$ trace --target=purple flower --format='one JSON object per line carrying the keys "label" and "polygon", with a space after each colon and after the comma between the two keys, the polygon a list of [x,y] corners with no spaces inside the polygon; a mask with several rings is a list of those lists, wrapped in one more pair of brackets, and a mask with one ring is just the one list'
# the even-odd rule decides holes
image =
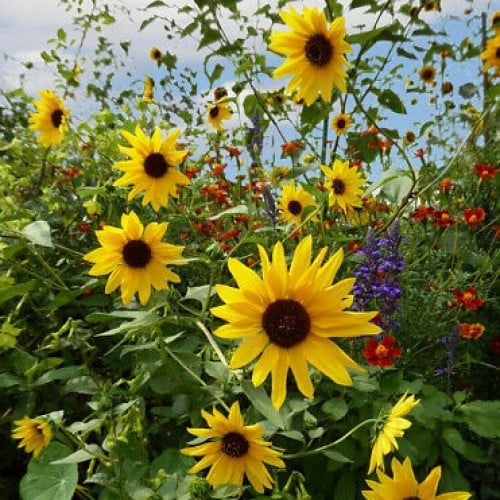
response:
{"label": "purple flower", "polygon": [[376,237],[371,227],[369,227],[365,246],[358,252],[364,256],[364,260],[353,273],[357,278],[353,290],[355,298],[353,309],[361,311],[373,307],[379,310],[382,319],[379,325],[386,332],[397,330],[399,323],[393,318],[400,309],[398,302],[402,295],[402,291],[397,277],[404,267],[404,258],[399,248],[403,240],[399,230],[399,224],[396,220],[392,225],[387,236]]}

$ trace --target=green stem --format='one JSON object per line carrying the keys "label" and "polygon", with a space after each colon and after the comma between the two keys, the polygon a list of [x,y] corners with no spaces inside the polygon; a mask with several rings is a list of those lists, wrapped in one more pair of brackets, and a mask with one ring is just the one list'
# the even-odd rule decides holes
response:
{"label": "green stem", "polygon": [[228,367],[228,363],[222,351],[216,342],[211,333],[205,325],[200,321],[196,321],[196,324],[205,335],[207,339],[219,358],[222,363],[227,367]]}
{"label": "green stem", "polygon": [[293,459],[300,458],[317,454],[322,453],[322,452],[339,444],[349,437],[355,432],[364,426],[368,424],[372,424],[377,422],[377,419],[367,419],[354,427],[349,431],[341,437],[335,441],[327,444],[316,449],[299,452],[292,454],[286,454],[281,457],[284,459]]}

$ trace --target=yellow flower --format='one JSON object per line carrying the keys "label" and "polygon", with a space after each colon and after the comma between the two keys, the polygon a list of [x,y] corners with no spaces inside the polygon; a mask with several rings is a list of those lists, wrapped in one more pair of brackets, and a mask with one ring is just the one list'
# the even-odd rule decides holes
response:
{"label": "yellow flower", "polygon": [[161,242],[169,223],[149,223],[145,229],[135,213],[129,214],[123,214],[121,218],[122,229],[105,225],[103,229],[95,232],[101,247],[86,254],[83,259],[95,264],[89,271],[89,275],[96,276],[105,275],[111,273],[106,284],[105,293],[111,293],[121,286],[121,297],[124,304],[130,303],[134,294],[138,292],[141,305],[146,304],[150,297],[152,286],[157,290],[168,290],[168,282],[179,283],[180,277],[165,266],[169,264],[181,265],[185,263],[181,255],[184,247]]}
{"label": "yellow flower", "polygon": [[384,456],[398,448],[396,438],[401,438],[404,434],[404,430],[411,426],[411,422],[403,417],[409,413],[420,401],[415,399],[413,395],[409,396],[405,392],[386,417],[382,428],[374,440],[370,461],[368,473],[370,473],[377,468],[384,470]]}
{"label": "yellow flower", "polygon": [[379,470],[377,470],[378,482],[370,480],[366,480],[367,484],[371,489],[362,491],[362,494],[366,500],[403,500],[407,499],[424,500],[467,500],[471,497],[470,493],[464,491],[458,492],[452,492],[436,495],[437,490],[441,475],[441,466],[434,467],[425,480],[420,484],[416,479],[412,467],[410,459],[406,458],[402,464],[395,458],[393,458],[391,464],[393,475],[393,479]]}
{"label": "yellow flower", "polygon": [[500,11],[497,11],[492,15],[491,20],[491,26],[497,36],[500,34]]}
{"label": "yellow flower", "polygon": [[416,138],[416,136],[414,132],[410,130],[409,130],[407,131],[406,131],[404,136],[403,139],[405,145],[411,145],[415,142]]}
{"label": "yellow flower", "polygon": [[285,400],[287,388],[287,375],[290,367],[300,392],[307,398],[313,398],[314,393],[307,362],[338,384],[353,385],[347,368],[363,371],[330,337],[353,337],[379,333],[380,328],[369,322],[377,313],[344,311],[353,303],[353,295],[350,294],[355,278],[345,279],[333,285],[331,283],[343,260],[343,250],[338,251],[322,266],[327,249],[323,248],[311,264],[312,236],[307,236],[297,246],[288,271],[283,246],[279,241],[274,247],[271,262],[264,248],[258,245],[262,269],[262,278],[235,258],[229,258],[228,267],[239,288],[217,285],[216,291],[225,304],[211,309],[212,314],[228,322],[213,332],[224,339],[244,339],[234,353],[230,365],[233,369],[245,366],[261,355],[253,370],[252,381],[255,386],[260,386],[271,372],[272,378],[271,400],[275,408],[279,409]]}
{"label": "yellow flower", "polygon": [[40,453],[49,443],[53,437],[52,431],[48,422],[40,418],[31,419],[27,415],[24,418],[14,421],[16,427],[11,434],[14,439],[21,439],[18,448],[25,448],[26,453],[30,453],[33,452],[33,456],[37,457]]}
{"label": "yellow flower", "polygon": [[222,124],[222,120],[227,120],[231,118],[231,111],[227,103],[222,100],[217,101],[217,103],[209,105],[208,108],[208,123],[215,129],[219,131],[225,130]]}
{"label": "yellow flower", "polygon": [[122,129],[121,134],[128,140],[132,147],[119,146],[120,151],[129,156],[129,160],[117,162],[113,167],[124,172],[124,176],[114,182],[113,186],[134,186],[128,196],[129,201],[143,191],[145,192],[142,202],[143,206],[150,203],[155,211],[167,206],[169,196],[178,197],[177,185],[186,185],[190,183],[190,179],[176,168],[184,159],[187,151],[175,149],[181,131],[177,129],[172,130],[164,141],[160,129],[156,128],[151,138],[145,135],[139,126],[136,126],[134,135]]}
{"label": "yellow flower", "polygon": [[150,50],[149,54],[151,59],[156,62],[159,63],[161,60],[163,56],[162,52],[156,47],[152,47]]}
{"label": "yellow flower", "polygon": [[289,167],[281,166],[276,166],[274,167],[273,167],[269,175],[269,179],[271,183],[273,186],[277,186],[281,185],[282,181],[287,177],[291,170]]}
{"label": "yellow flower", "polygon": [[64,107],[64,102],[55,95],[53,91],[49,90],[43,90],[39,92],[40,101],[33,101],[38,111],[33,113],[29,117],[30,124],[28,128],[33,131],[40,132],[40,136],[36,140],[45,147],[49,147],[53,145],[61,144],[64,133],[68,130],[67,119],[69,115],[69,111]]}
{"label": "yellow flower", "polygon": [[285,467],[284,463],[279,457],[283,454],[271,448],[271,443],[261,439],[265,429],[259,424],[245,426],[238,402],[234,402],[230,410],[228,419],[214,408],[212,414],[202,410],[202,415],[210,428],[189,428],[188,432],[198,437],[211,439],[203,444],[182,449],[183,454],[191,456],[204,456],[201,460],[187,472],[194,474],[210,466],[207,478],[208,483],[214,486],[229,484],[239,486],[243,484],[244,476],[246,476],[255,490],[260,493],[264,493],[264,488],[271,488],[273,481],[264,463],[280,467]]}
{"label": "yellow flower", "polygon": [[288,11],[281,10],[280,16],[283,21],[293,31],[284,33],[276,32],[271,34],[270,39],[269,49],[287,57],[284,63],[273,71],[273,78],[280,78],[292,73],[292,77],[286,89],[287,94],[291,94],[296,91],[295,99],[299,100],[303,99],[307,105],[311,105],[320,94],[327,103],[331,101],[333,86],[346,93],[346,67],[350,66],[345,57],[346,53],[352,52],[352,48],[344,39],[346,34],[344,17],[338,17],[329,26],[326,21],[325,14],[316,7],[304,8],[301,15],[291,6]]}
{"label": "yellow flower", "polygon": [[332,119],[331,125],[337,135],[341,135],[345,134],[351,125],[351,119],[349,115],[344,113],[340,113]]}
{"label": "yellow flower", "polygon": [[143,95],[142,97],[144,101],[149,102],[153,102],[154,100],[154,93],[155,83],[153,79],[149,76],[146,76],[144,80],[144,86]]}
{"label": "yellow flower", "polygon": [[329,198],[329,206],[339,205],[346,214],[352,207],[362,207],[362,202],[361,198],[362,194],[361,186],[366,182],[356,167],[349,168],[349,162],[336,159],[335,160],[331,169],[321,164],[321,169],[327,178],[326,187],[330,191]]}
{"label": "yellow flower", "polygon": [[436,70],[433,66],[429,65],[424,65],[419,71],[419,76],[421,80],[425,83],[429,84],[433,84],[436,74]]}
{"label": "yellow flower", "polygon": [[278,199],[278,204],[277,208],[281,211],[280,219],[288,223],[293,223],[298,227],[301,223],[304,209],[309,206],[316,206],[316,202],[311,194],[307,192],[301,187],[296,189],[293,181],[288,184],[283,186],[282,195]]}
{"label": "yellow flower", "polygon": [[500,34],[489,40],[488,39],[485,50],[480,54],[480,58],[484,61],[483,72],[487,71],[489,68],[494,67],[498,71],[500,68]]}

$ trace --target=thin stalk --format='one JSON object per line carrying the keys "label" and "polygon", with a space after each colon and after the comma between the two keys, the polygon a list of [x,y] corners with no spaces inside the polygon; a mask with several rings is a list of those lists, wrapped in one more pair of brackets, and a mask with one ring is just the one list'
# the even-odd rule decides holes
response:
{"label": "thin stalk", "polygon": [[211,333],[205,325],[200,321],[196,321],[196,324],[200,330],[204,333],[207,339],[219,358],[222,363],[227,367],[229,366],[227,361],[222,351],[216,342]]}

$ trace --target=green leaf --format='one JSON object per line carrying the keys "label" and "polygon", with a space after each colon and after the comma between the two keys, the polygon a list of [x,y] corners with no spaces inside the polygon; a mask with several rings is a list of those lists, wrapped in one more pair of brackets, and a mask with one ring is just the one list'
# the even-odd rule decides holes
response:
{"label": "green leaf", "polygon": [[285,424],[283,419],[279,412],[273,407],[271,400],[262,386],[255,387],[251,381],[243,380],[241,384],[243,391],[255,408],[271,422],[281,429],[285,429]]}
{"label": "green leaf", "polygon": [[73,378],[79,376],[83,375],[85,372],[84,368],[79,366],[68,366],[62,368],[51,370],[45,373],[39,377],[33,385],[38,386],[43,385],[56,380],[65,380]]}
{"label": "green leaf", "polygon": [[418,58],[413,54],[400,47],[397,50],[397,54],[401,56],[409,59],[413,59],[418,60]]}
{"label": "green leaf", "polygon": [[73,496],[78,480],[78,471],[76,463],[68,464],[53,464],[52,462],[68,456],[71,452],[69,448],[57,442],[52,442],[42,452],[37,459],[32,459],[28,466],[27,474],[22,478],[20,485],[20,495],[23,500],[71,500]]}
{"label": "green leaf", "polygon": [[14,375],[7,373],[0,373],[0,388],[4,389],[10,387],[21,384],[22,380],[18,377]]}
{"label": "green leaf", "polygon": [[352,460],[344,455],[332,449],[329,449],[322,452],[322,453],[332,460],[343,463],[353,463],[353,460]]}
{"label": "green leaf", "polygon": [[459,410],[463,415],[468,426],[480,436],[488,438],[500,438],[500,401],[485,401],[477,400],[458,407]]}
{"label": "green leaf", "polygon": [[19,284],[17,285],[13,285],[7,288],[0,288],[0,304],[7,301],[16,296],[25,294],[35,288],[36,282],[33,280],[28,282]]}
{"label": "green leaf", "polygon": [[402,101],[396,93],[389,89],[384,89],[378,96],[378,100],[381,105],[387,108],[396,113],[403,114],[407,113],[406,109]]}
{"label": "green leaf", "polygon": [[322,410],[326,413],[331,416],[333,420],[337,421],[341,419],[346,415],[348,411],[348,407],[345,401],[341,398],[332,398],[325,402],[322,406]]}
{"label": "green leaf", "polygon": [[369,378],[369,376],[363,373],[360,374],[356,374],[352,376],[353,383],[353,387],[357,390],[363,392],[372,392],[380,389],[378,382],[374,379]]}
{"label": "green leaf", "polygon": [[248,207],[245,205],[240,205],[233,207],[217,214],[209,218],[208,220],[216,220],[222,217],[227,215],[242,214],[248,214]]}
{"label": "green leaf", "polygon": [[277,433],[290,439],[304,443],[305,443],[305,439],[302,433],[296,430],[287,430],[289,431],[284,431]]}
{"label": "green leaf", "polygon": [[476,85],[472,83],[468,83],[461,85],[459,88],[459,95],[465,99],[469,99],[478,94],[478,89]]}
{"label": "green leaf", "polygon": [[206,301],[209,290],[210,290],[210,296],[213,296],[216,292],[215,287],[211,287],[208,285],[201,285],[203,286],[192,287],[188,287],[185,297],[180,300],[192,299],[190,300],[195,300],[199,302],[203,305]]}
{"label": "green leaf", "polygon": [[55,460],[51,463],[56,465],[61,464],[70,464],[84,462],[92,459],[97,455],[102,455],[103,453],[102,449],[98,445],[94,444],[90,444],[84,449],[80,449],[61,459]]}
{"label": "green leaf", "polygon": [[38,245],[46,247],[53,248],[51,237],[50,228],[49,223],[43,220],[39,220],[31,223],[24,227],[22,231],[23,235],[31,242]]}
{"label": "green leaf", "polygon": [[222,74],[224,70],[224,66],[220,65],[222,64],[217,63],[214,68],[211,74],[207,74],[207,76],[211,86],[212,86],[214,82],[218,80]]}

